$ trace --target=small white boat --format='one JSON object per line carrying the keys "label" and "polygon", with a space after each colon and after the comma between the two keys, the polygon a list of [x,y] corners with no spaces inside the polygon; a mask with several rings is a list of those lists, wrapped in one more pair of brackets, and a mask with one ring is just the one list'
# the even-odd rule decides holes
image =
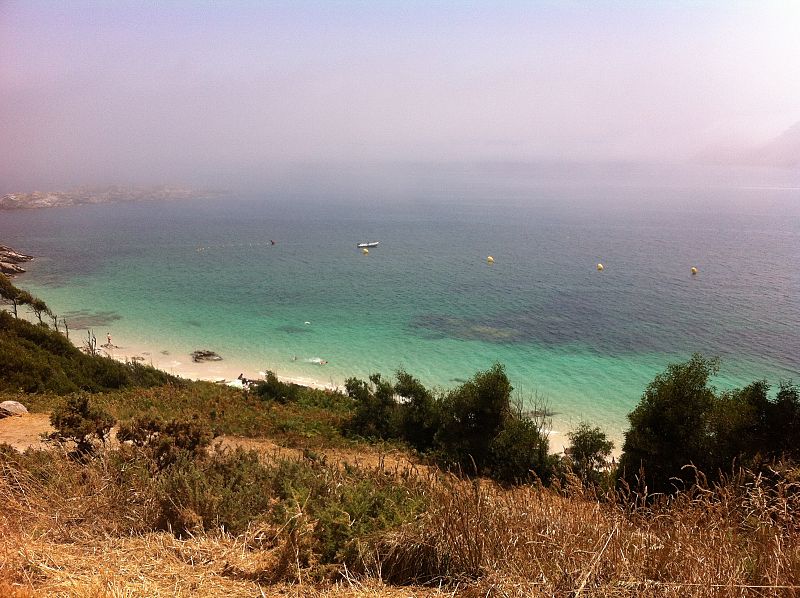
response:
{"label": "small white boat", "polygon": [[375,247],[379,245],[379,241],[376,241],[372,242],[366,242],[357,244],[357,248],[371,248]]}

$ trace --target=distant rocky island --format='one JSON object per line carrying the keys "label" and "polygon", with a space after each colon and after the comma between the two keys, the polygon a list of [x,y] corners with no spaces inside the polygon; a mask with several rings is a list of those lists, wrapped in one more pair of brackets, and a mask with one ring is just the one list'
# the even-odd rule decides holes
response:
{"label": "distant rocky island", "polygon": [[182,187],[165,186],[149,187],[110,186],[101,188],[82,187],[67,191],[51,191],[47,192],[37,191],[26,193],[9,193],[0,198],[0,210],[48,208],[95,204],[133,202],[151,202],[218,197],[221,193],[216,191],[203,191]]}

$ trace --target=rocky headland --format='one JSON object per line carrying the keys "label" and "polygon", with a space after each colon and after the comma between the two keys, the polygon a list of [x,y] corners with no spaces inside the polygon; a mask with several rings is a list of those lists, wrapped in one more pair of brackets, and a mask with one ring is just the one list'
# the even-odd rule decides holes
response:
{"label": "rocky headland", "polygon": [[187,199],[198,199],[216,197],[221,193],[212,191],[200,191],[188,188],[167,186],[147,187],[110,186],[101,188],[82,187],[67,191],[36,191],[28,193],[9,193],[0,198],[0,210],[46,208],[111,203],[136,202],[146,201],[151,202]]}
{"label": "rocky headland", "polygon": [[24,273],[26,271],[18,264],[30,261],[34,258],[33,257],[18,252],[9,247],[0,244],[0,272],[7,275],[12,275]]}

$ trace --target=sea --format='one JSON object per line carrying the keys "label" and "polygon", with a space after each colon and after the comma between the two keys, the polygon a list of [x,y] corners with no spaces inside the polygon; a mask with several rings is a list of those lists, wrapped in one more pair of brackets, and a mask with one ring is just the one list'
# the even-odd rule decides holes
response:
{"label": "sea", "polygon": [[[0,242],[37,257],[16,283],[41,297],[70,324],[72,336],[94,330],[101,344],[110,331],[116,344],[150,348],[183,363],[195,349],[210,349],[249,372],[272,370],[282,376],[341,386],[348,377],[391,376],[401,368],[443,393],[497,363],[503,364],[519,399],[529,408],[551,412],[552,445],[568,445],[567,433],[582,421],[602,428],[620,445],[629,414],[650,381],[670,364],[687,360],[694,352],[721,359],[713,384],[722,391],[765,378],[774,387],[800,374],[800,177],[717,176],[710,182],[677,182],[671,177],[594,183],[545,180],[517,167],[452,170],[440,176],[429,170],[403,185],[327,185],[324,176],[309,184],[219,195],[212,199],[133,203],[0,212]],[[356,243],[379,241],[366,255]]]}

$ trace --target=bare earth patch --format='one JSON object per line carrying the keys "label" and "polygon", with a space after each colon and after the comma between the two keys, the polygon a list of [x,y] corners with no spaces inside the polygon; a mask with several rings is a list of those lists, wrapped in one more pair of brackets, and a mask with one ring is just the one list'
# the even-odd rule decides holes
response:
{"label": "bare earth patch", "polygon": [[0,420],[0,444],[6,443],[18,450],[23,451],[28,448],[45,448],[46,444],[41,439],[41,435],[53,432],[48,413],[30,413],[25,415],[8,417]]}

